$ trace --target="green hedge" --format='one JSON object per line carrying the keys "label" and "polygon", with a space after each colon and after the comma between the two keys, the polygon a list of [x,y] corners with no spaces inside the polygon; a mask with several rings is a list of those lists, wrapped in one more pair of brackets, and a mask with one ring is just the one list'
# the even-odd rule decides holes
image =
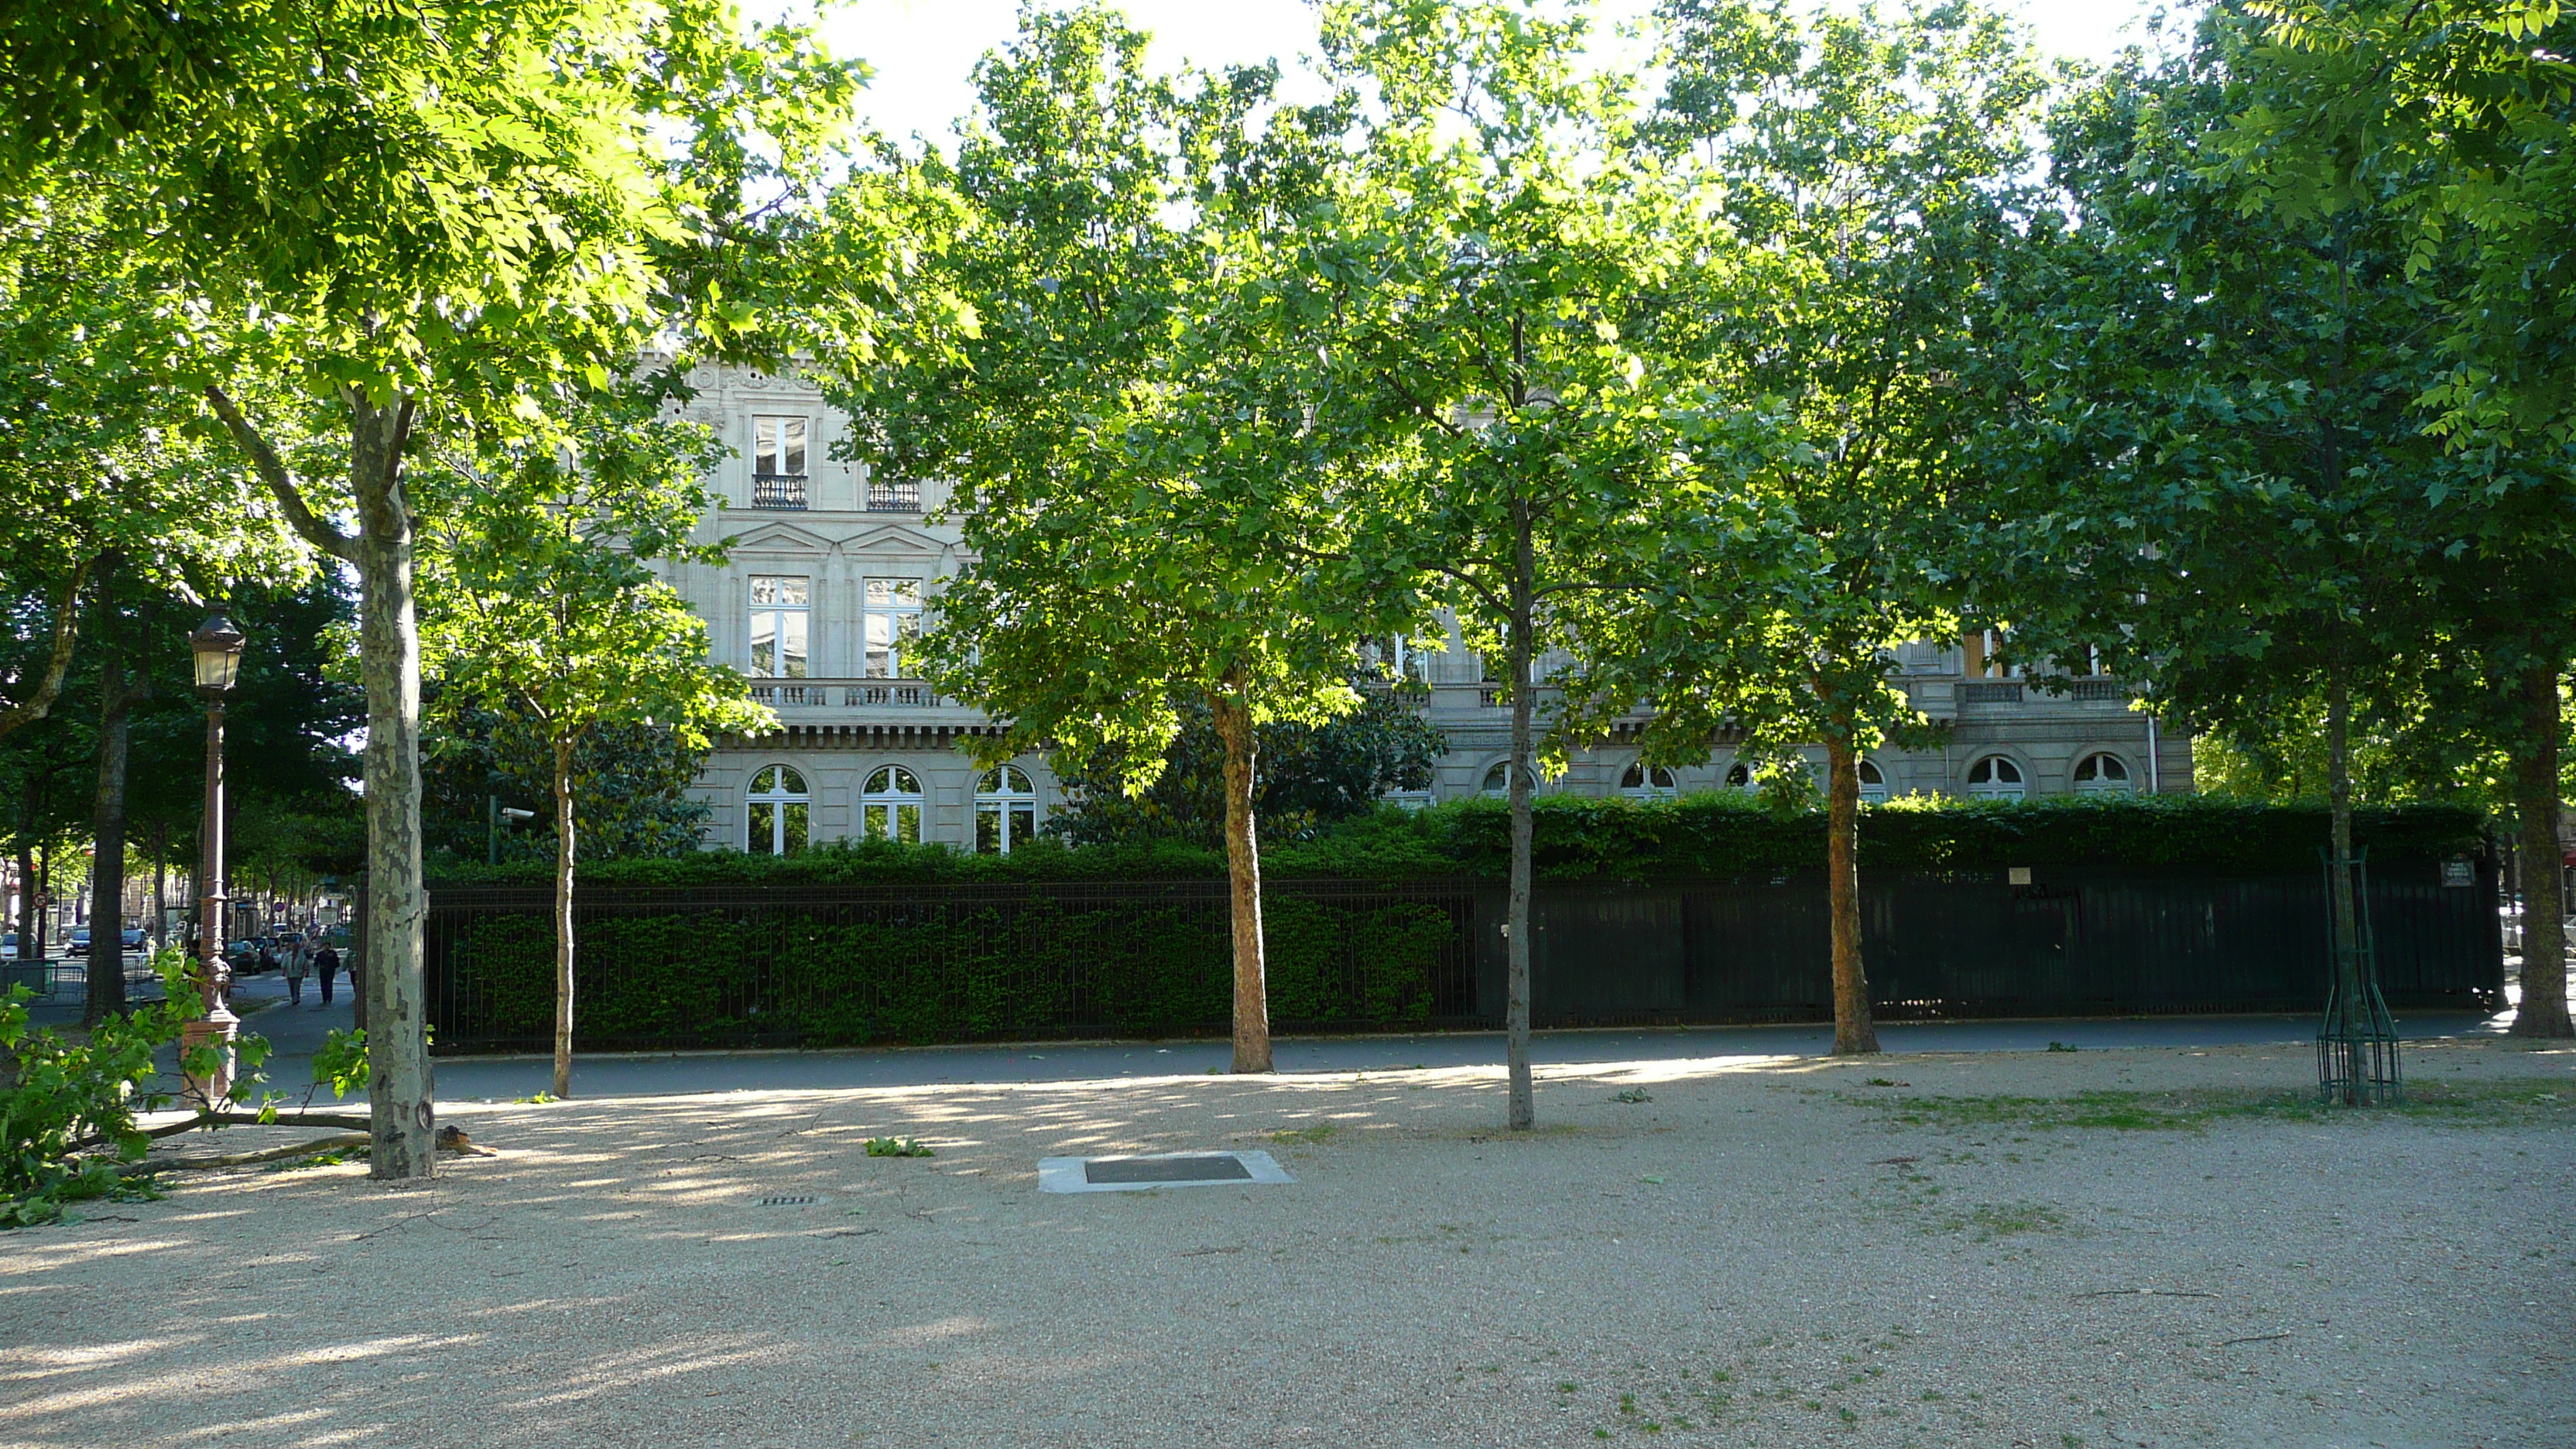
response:
{"label": "green hedge", "polygon": [[[577,1030],[583,1043],[714,1044],[759,1039],[820,1046],[1099,1035],[1163,1037],[1222,1029],[1231,1011],[1230,941],[1223,901],[1056,901],[1041,894],[1025,901],[934,911],[900,924],[837,922],[803,907],[674,909],[670,914],[601,916],[580,924]],[[1318,901],[1282,892],[1265,903],[1271,1013],[1284,1027],[1404,1027],[1433,1017],[1435,968],[1457,935],[1445,907],[1407,900]],[[533,913],[479,917],[466,925],[442,967],[453,979],[441,999],[469,1004],[438,1023],[437,1040],[451,1049],[541,1040],[551,1032],[553,939],[549,918]]]}
{"label": "green hedge", "polygon": [[[1911,798],[1864,810],[1862,864],[1893,869],[2063,865],[2128,865],[2261,872],[2311,870],[2328,835],[2323,806],[2269,806],[2192,796],[2045,799],[2015,803]],[[1777,812],[1737,795],[1702,795],[1667,803],[1542,797],[1536,809],[1536,867],[1546,878],[1648,878],[1822,868],[1825,846],[1822,811]],[[1071,849],[1042,838],[1005,857],[978,857],[942,847],[872,842],[838,844],[784,859],[717,850],[674,859],[604,861],[582,866],[582,880],[592,886],[678,886],[1188,879],[1223,875],[1221,854],[1175,843]],[[1501,878],[1508,867],[1508,812],[1500,802],[1479,799],[1414,812],[1391,808],[1337,826],[1311,840],[1269,843],[1262,862],[1269,878],[1404,879],[1462,875]],[[2464,808],[2412,806],[2357,811],[2355,839],[2379,860],[2417,860],[2483,852],[2480,815]],[[541,865],[445,871],[439,884],[545,885],[551,877]]]}

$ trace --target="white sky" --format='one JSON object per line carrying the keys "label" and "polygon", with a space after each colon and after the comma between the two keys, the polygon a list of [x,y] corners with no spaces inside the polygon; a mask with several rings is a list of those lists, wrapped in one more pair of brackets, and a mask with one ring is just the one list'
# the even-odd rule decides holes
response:
{"label": "white sky", "polygon": [[[864,59],[877,71],[859,107],[869,124],[896,138],[922,133],[942,140],[973,99],[968,76],[977,59],[1015,34],[1019,0],[842,0],[824,13],[824,32],[834,55]],[[1149,63],[1166,68],[1185,60],[1206,66],[1277,58],[1287,61],[1315,49],[1315,13],[1303,0],[1124,0],[1123,10],[1154,38]],[[2105,61],[2123,44],[2143,37],[2135,22],[2153,9],[2184,8],[2167,0],[2000,0],[2027,20],[2042,51]],[[1602,30],[1651,9],[1651,0],[1600,0],[1595,27]],[[743,0],[748,11],[766,16],[806,7],[779,0]]]}

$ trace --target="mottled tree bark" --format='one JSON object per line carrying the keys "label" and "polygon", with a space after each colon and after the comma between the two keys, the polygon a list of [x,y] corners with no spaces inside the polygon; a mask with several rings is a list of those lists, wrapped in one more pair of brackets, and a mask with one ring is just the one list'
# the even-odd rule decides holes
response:
{"label": "mottled tree bark", "polygon": [[1515,499],[1516,548],[1509,644],[1512,698],[1510,762],[1507,768],[1511,850],[1507,913],[1507,970],[1506,1035],[1508,1090],[1507,1125],[1512,1130],[1530,1130],[1534,1125],[1534,1087],[1531,1057],[1531,969],[1534,833],[1532,804],[1535,776],[1532,683],[1535,598],[1534,524],[1527,498]]}
{"label": "mottled tree bark", "polygon": [[420,807],[420,655],[414,584],[414,525],[400,466],[412,407],[407,398],[382,407],[352,393],[352,484],[360,525],[354,549],[361,587],[360,664],[370,709],[364,758],[370,894],[366,962],[372,1137],[370,1176],[380,1179],[426,1178],[434,1173],[434,1077],[425,1044],[426,1011],[422,928],[425,915]]}
{"label": "mottled tree bark", "polygon": [[2521,681],[2522,728],[2513,761],[2523,890],[2521,997],[2509,1031],[2516,1036],[2559,1038],[2576,1036],[2568,1001],[2561,844],[2560,745],[2564,728],[2559,695],[2559,670],[2553,663],[2527,669]]}
{"label": "mottled tree bark", "polygon": [[553,1095],[567,1099],[570,1094],[574,1013],[574,976],[575,942],[572,912],[576,847],[573,784],[573,740],[559,737],[554,743],[554,793],[557,839],[555,885],[556,984]]}
{"label": "mottled tree bark", "polygon": [[433,1077],[426,1049],[422,933],[425,910],[420,809],[420,658],[414,582],[414,526],[401,466],[415,403],[403,394],[382,405],[354,389],[341,394],[350,420],[350,484],[359,531],[347,536],[312,513],[283,459],[220,388],[208,387],[206,398],[302,538],[356,569],[360,586],[360,674],[368,699],[368,735],[362,758],[368,845],[361,951],[364,982],[359,1009],[368,1031],[371,1111],[370,1176],[382,1180],[426,1178],[435,1166]]}
{"label": "mottled tree bark", "polygon": [[1857,865],[1859,783],[1849,717],[1837,720],[1825,739],[1828,761],[1828,885],[1835,1026],[1834,1054],[1866,1054],[1881,1051],[1875,1030],[1862,952],[1860,898]]}
{"label": "mottled tree bark", "polygon": [[1270,1072],[1274,1067],[1266,995],[1266,967],[1255,812],[1256,735],[1248,706],[1233,689],[1218,689],[1209,694],[1216,729],[1224,743],[1225,838],[1230,890],[1233,969],[1233,1071],[1240,1073]]}
{"label": "mottled tree bark", "polygon": [[92,932],[83,1023],[93,1026],[127,1010],[122,953],[131,708],[136,696],[126,684],[123,629],[115,595],[120,560],[112,553],[101,558],[93,570],[99,661],[99,717],[96,790],[93,812],[94,839]]}

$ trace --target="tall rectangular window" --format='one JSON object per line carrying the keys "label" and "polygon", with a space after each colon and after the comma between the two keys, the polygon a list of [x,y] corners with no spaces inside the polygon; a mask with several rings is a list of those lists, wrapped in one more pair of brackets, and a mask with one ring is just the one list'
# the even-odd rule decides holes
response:
{"label": "tall rectangular window", "polygon": [[807,419],[802,417],[759,416],[754,418],[754,473],[763,477],[803,477],[807,472]]}
{"label": "tall rectangular window", "polygon": [[808,676],[809,640],[808,578],[754,575],[750,580],[750,673],[754,678],[801,679]]}
{"label": "tall rectangular window", "polygon": [[904,678],[913,642],[920,632],[922,608],[920,585],[916,580],[873,578],[865,580],[863,611],[864,645],[863,676],[871,678]]}

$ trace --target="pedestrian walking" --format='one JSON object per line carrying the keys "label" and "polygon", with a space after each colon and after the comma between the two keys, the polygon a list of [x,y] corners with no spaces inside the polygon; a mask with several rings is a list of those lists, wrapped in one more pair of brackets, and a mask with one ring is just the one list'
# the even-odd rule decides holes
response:
{"label": "pedestrian walking", "polygon": [[[310,969],[310,962],[300,945],[290,948],[276,961],[288,984],[291,1004],[300,1004],[302,987]],[[264,962],[272,958],[270,948],[264,944],[261,949]]]}
{"label": "pedestrian walking", "polygon": [[322,1003],[327,1006],[333,1002],[334,978],[340,967],[339,954],[326,942],[313,954],[312,963],[319,981]]}

